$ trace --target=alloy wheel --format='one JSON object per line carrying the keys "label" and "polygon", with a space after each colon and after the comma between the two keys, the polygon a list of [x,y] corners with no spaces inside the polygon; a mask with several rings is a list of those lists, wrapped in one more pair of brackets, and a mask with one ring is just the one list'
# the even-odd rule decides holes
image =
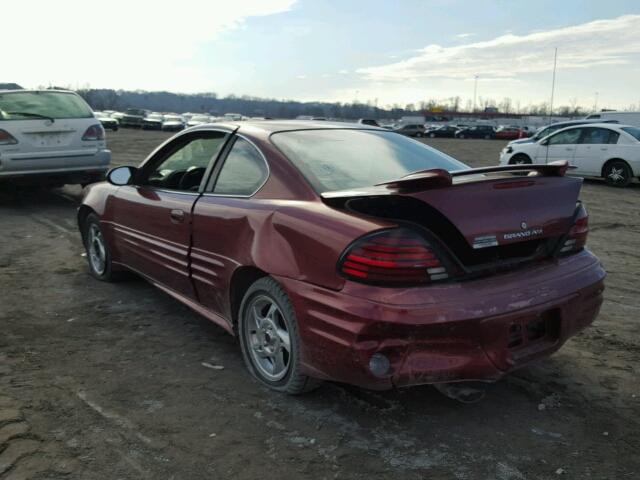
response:
{"label": "alloy wheel", "polygon": [[625,181],[626,179],[624,168],[621,167],[617,168],[616,167],[612,167],[609,172],[607,176],[613,183],[621,183]]}
{"label": "alloy wheel", "polygon": [[89,258],[92,268],[98,275],[102,275],[105,271],[106,265],[106,249],[103,236],[97,224],[91,224],[89,229],[88,242]]}
{"label": "alloy wheel", "polygon": [[264,377],[270,381],[278,381],[285,377],[289,370],[291,359],[291,342],[287,323],[282,312],[273,299],[266,295],[259,295],[252,300],[245,313],[248,317],[244,323],[245,329],[245,337],[247,344],[247,349],[255,366]]}

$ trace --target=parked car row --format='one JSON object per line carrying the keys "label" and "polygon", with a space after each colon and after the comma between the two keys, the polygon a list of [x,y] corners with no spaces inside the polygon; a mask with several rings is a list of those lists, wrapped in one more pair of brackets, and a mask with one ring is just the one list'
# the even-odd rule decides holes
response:
{"label": "parked car row", "polygon": [[446,138],[475,139],[496,139],[509,140],[525,138],[530,135],[529,130],[524,127],[501,126],[497,128],[491,125],[434,125],[412,124],[404,124],[390,128],[395,132],[412,137]]}
{"label": "parked car row", "polygon": [[123,112],[119,112],[108,110],[94,112],[95,117],[100,121],[105,129],[110,129],[116,132],[119,127],[132,128],[139,128],[145,130],[180,131],[186,128],[207,123],[213,123],[221,121],[235,121],[247,119],[241,115],[233,113],[228,113],[221,117],[216,117],[204,114],[190,113],[179,114],[175,113],[165,113],[153,112],[145,109],[131,108]]}

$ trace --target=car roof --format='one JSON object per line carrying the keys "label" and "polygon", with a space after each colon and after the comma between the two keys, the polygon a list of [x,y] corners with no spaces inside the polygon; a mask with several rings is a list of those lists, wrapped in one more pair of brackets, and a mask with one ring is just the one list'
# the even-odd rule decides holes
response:
{"label": "car roof", "polygon": [[221,128],[228,130],[250,131],[268,134],[279,132],[306,130],[316,130],[321,129],[326,130],[337,129],[370,130],[388,132],[388,130],[373,126],[353,123],[324,121],[302,120],[247,120],[245,121],[215,122],[194,127],[194,129]]}
{"label": "car roof", "polygon": [[629,127],[632,125],[622,125],[618,123],[594,122],[588,122],[590,123],[580,124],[568,125],[564,128],[557,130],[557,132],[568,129],[573,128],[583,127],[596,128],[605,128],[612,129],[616,130],[622,127]]}
{"label": "car roof", "polygon": [[0,89],[0,92],[4,94],[9,93],[35,93],[50,92],[61,93],[76,94],[78,93],[71,90],[55,89],[18,89],[4,90]]}

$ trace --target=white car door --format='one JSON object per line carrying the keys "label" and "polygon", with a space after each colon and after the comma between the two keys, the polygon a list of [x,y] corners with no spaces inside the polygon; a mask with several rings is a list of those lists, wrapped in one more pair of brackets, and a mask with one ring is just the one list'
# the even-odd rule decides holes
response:
{"label": "white car door", "polygon": [[549,163],[557,161],[565,160],[572,164],[576,147],[581,135],[581,128],[571,128],[559,132],[548,137],[544,140],[538,143],[538,147],[536,151],[536,163]]}
{"label": "white car door", "polygon": [[576,147],[574,158],[574,164],[577,168],[574,172],[578,174],[600,176],[602,172],[602,168],[606,160],[616,156],[617,144],[619,137],[619,133],[610,129],[594,127],[582,127],[583,132],[578,145]]}

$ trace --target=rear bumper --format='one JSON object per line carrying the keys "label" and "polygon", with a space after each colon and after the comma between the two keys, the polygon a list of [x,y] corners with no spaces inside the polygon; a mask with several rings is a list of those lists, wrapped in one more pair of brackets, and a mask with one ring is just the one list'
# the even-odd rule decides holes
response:
{"label": "rear bumper", "polygon": [[69,178],[97,178],[105,175],[108,170],[111,159],[111,151],[106,149],[101,149],[94,153],[83,155],[44,157],[38,157],[14,160],[9,157],[0,156],[0,179],[27,180],[46,177],[56,178],[60,177]]}
{"label": "rear bumper", "polygon": [[[306,373],[313,376],[353,384],[372,389],[385,389],[402,386],[471,380],[493,381],[533,360],[550,355],[562,346],[566,340],[593,322],[601,307],[605,273],[597,259],[587,251],[567,258],[488,278],[455,284],[409,289],[382,289],[348,282],[342,291],[337,292],[287,278],[278,278],[290,297],[297,315],[302,343],[302,360]],[[385,355],[390,360],[391,370],[382,377],[373,376],[368,367],[370,358],[375,352]],[[526,329],[532,325],[545,331],[532,336]],[[521,331],[521,343],[514,343],[514,329]]]}

